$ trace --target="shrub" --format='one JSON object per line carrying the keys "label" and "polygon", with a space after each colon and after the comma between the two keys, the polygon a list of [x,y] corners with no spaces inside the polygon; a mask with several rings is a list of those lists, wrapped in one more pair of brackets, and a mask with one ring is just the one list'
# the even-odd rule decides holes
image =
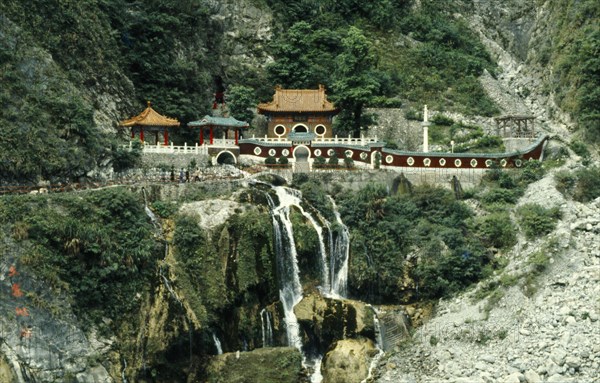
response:
{"label": "shrub", "polygon": [[583,142],[579,141],[572,141],[569,146],[576,154],[584,158],[590,157],[590,153],[587,147]]}
{"label": "shrub", "polygon": [[346,156],[344,159],[344,164],[347,169],[351,169],[354,168],[354,160],[350,157]]}
{"label": "shrub", "polygon": [[568,171],[565,170],[557,172],[554,176],[555,184],[556,189],[564,195],[571,195],[576,184],[577,179],[575,175]]}
{"label": "shrub", "polygon": [[581,169],[576,172],[577,182],[574,191],[573,198],[580,202],[587,202],[600,197],[600,167],[594,167],[587,169]]}
{"label": "shrub", "polygon": [[152,210],[157,213],[159,217],[163,218],[167,218],[172,216],[176,213],[178,209],[178,205],[174,202],[162,201],[159,200],[152,203]]}
{"label": "shrub", "polygon": [[321,168],[325,165],[326,161],[324,157],[320,156],[316,156],[318,157],[315,157],[313,165],[317,168]]}
{"label": "shrub", "polygon": [[556,207],[547,209],[537,204],[527,204],[522,206],[518,209],[518,213],[520,220],[520,224],[524,231],[527,237],[531,239],[547,234],[553,230],[557,221],[561,216],[560,208]]}
{"label": "shrub", "polygon": [[431,122],[432,122],[437,125],[450,126],[454,124],[454,120],[451,118],[442,114],[438,114],[434,116],[433,116],[431,120]]}
{"label": "shrub", "polygon": [[514,227],[508,213],[492,213],[478,220],[477,223],[480,237],[486,246],[489,246],[497,248],[508,248],[513,246],[516,242],[516,235]]}
{"label": "shrub", "polygon": [[493,188],[486,193],[481,197],[481,201],[486,204],[501,203],[508,203],[512,204],[516,203],[518,198],[518,194],[516,190],[512,190],[499,188]]}
{"label": "shrub", "polygon": [[333,153],[329,158],[328,163],[329,165],[334,166],[338,166],[339,164],[339,159],[336,154],[337,153]]}
{"label": "shrub", "polygon": [[269,157],[265,158],[265,164],[268,165],[273,165],[277,164],[277,159],[273,156],[267,156]]}
{"label": "shrub", "polygon": [[277,162],[281,165],[288,165],[289,163],[289,162],[288,158],[282,155],[283,156],[280,156]]}
{"label": "shrub", "polygon": [[418,111],[415,109],[412,108],[405,112],[405,118],[408,120],[412,120],[421,121],[422,119],[422,114]]}

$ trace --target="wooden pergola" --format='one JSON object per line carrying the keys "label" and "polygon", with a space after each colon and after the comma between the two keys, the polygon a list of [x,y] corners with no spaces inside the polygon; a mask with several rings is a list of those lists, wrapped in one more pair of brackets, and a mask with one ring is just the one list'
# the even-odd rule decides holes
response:
{"label": "wooden pergola", "polygon": [[168,128],[173,127],[179,127],[180,123],[177,119],[166,117],[155,111],[151,106],[151,102],[147,101],[147,108],[138,115],[129,119],[120,122],[118,126],[131,128],[131,138],[134,139],[137,132],[139,133],[139,137],[142,142],[144,142],[146,132],[155,134],[155,143],[159,143],[158,134],[163,133],[163,141],[165,146],[169,144],[168,140],[169,136]]}
{"label": "wooden pergola", "polygon": [[535,135],[534,124],[535,118],[534,116],[516,115],[509,115],[495,118],[497,135],[504,137],[533,138]]}

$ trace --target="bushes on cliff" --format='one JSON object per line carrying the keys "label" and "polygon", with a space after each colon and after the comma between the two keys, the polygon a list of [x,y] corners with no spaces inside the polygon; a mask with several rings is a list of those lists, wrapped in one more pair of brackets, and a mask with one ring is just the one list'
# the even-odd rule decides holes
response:
{"label": "bushes on cliff", "polygon": [[[38,277],[47,281],[51,288],[60,288],[74,300],[73,308],[80,318],[87,318],[99,323],[104,316],[118,321],[131,315],[136,311],[141,302],[134,297],[148,289],[155,270],[155,263],[161,252],[153,236],[153,228],[144,212],[142,201],[134,194],[122,188],[113,188],[74,195],[65,194],[31,198],[26,196],[11,197],[18,202],[18,208],[11,211],[5,222],[24,221],[27,225],[28,242],[33,250],[21,260]],[[0,207],[3,215],[8,211]]]}
{"label": "bushes on cliff", "polygon": [[383,302],[396,302],[414,298],[415,292],[428,297],[439,297],[457,290],[479,279],[487,272],[485,267],[489,262],[485,248],[470,227],[469,221],[472,214],[466,205],[456,200],[449,190],[427,187],[417,187],[412,195],[404,194],[389,196],[385,187],[370,185],[356,193],[341,196],[340,209],[344,221],[349,227],[352,239],[349,284],[357,297]]}

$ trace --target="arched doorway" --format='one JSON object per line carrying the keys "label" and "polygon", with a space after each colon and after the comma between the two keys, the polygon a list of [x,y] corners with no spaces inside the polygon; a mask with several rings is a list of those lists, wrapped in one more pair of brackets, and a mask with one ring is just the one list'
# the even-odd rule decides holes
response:
{"label": "arched doorway", "polygon": [[295,160],[295,172],[309,172],[310,170],[309,160],[310,156],[310,151],[305,145],[301,145],[296,147],[293,152],[293,156]]}
{"label": "arched doorway", "polygon": [[220,151],[215,158],[217,164],[223,165],[226,164],[231,165],[235,165],[237,162],[235,155],[229,151]]}

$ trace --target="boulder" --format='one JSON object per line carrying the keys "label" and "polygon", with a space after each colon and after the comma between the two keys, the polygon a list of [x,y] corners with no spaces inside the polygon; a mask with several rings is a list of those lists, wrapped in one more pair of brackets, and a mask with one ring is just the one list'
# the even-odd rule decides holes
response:
{"label": "boulder", "polygon": [[378,353],[374,343],[370,339],[364,338],[348,339],[338,341],[330,351],[324,356],[322,369],[323,373],[323,383],[358,383],[367,378],[372,358]]}
{"label": "boulder", "polygon": [[297,319],[305,335],[305,342],[317,343],[320,349],[326,350],[334,341],[357,336],[375,338],[373,317],[374,313],[372,307],[360,301],[346,300],[338,300],[324,297],[315,293],[304,297],[294,308]]}

